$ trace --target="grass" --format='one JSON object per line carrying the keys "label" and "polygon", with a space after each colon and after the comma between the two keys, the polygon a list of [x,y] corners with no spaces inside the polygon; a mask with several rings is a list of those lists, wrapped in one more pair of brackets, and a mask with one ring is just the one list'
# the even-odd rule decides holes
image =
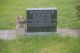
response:
{"label": "grass", "polygon": [[[0,29],[15,29],[16,21],[16,16],[21,15],[25,17],[26,19],[26,8],[48,8],[52,7],[51,8],[55,7],[58,8],[58,28],[76,28],[77,25],[75,20],[78,18],[76,18],[75,3],[76,5],[75,0],[0,0]],[[61,35],[61,37],[56,34],[52,35],[44,36],[31,36],[31,37],[29,36],[18,38],[15,40],[0,40],[0,53],[43,53],[41,52],[48,53],[80,53],[80,37],[62,37]]]}
{"label": "grass", "polygon": [[75,16],[76,18],[75,13],[75,0],[18,0],[20,1],[16,0],[0,0],[0,29],[14,29],[16,24],[16,16],[21,15],[25,17],[26,17],[26,8],[50,8],[51,6],[51,8],[55,7],[58,8],[58,27],[61,28],[76,28],[74,27],[78,24],[75,23],[74,25],[75,20],[74,22],[75,18],[76,20]]}
{"label": "grass", "polygon": [[[21,15],[25,17],[26,19],[26,8],[48,8],[52,7],[51,8],[55,7],[58,8],[58,28],[76,28],[77,26],[79,27],[75,20],[77,19],[76,17],[76,13],[75,9],[76,1],[74,0],[0,0],[0,29],[15,29],[16,23],[16,16]],[[48,53],[80,53],[80,37],[62,37],[61,35],[61,37],[56,34],[52,35],[44,36],[29,36],[17,38],[16,40],[0,40],[0,53],[43,53],[41,52]],[[80,1],[80,0],[78,0],[78,1]],[[78,2],[79,4],[80,2]]]}
{"label": "grass", "polygon": [[48,53],[80,53],[80,37],[67,37],[59,36],[56,34],[52,35],[44,36],[26,36],[25,38],[23,37],[18,38],[15,40],[6,40],[0,41],[0,53],[43,53],[41,52]]}

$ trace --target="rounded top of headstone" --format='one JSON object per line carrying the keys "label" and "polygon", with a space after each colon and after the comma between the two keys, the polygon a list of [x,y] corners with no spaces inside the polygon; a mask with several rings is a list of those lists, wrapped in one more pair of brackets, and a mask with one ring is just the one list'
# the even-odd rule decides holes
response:
{"label": "rounded top of headstone", "polygon": [[28,8],[25,10],[57,10],[57,8]]}

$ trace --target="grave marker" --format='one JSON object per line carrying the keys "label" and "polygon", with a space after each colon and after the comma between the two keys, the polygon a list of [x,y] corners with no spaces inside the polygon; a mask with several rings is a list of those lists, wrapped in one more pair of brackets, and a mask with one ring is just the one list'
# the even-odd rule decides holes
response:
{"label": "grave marker", "polygon": [[26,21],[27,19],[27,26],[25,27],[27,27],[26,31],[29,32],[56,32],[57,28],[57,9],[55,8],[28,8],[26,11],[27,17]]}

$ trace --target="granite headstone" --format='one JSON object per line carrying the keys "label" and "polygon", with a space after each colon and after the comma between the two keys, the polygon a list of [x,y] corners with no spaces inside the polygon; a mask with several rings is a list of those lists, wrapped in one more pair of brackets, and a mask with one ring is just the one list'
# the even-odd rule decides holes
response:
{"label": "granite headstone", "polygon": [[27,17],[26,21],[27,20],[26,28],[27,26],[26,31],[29,32],[56,32],[57,30],[57,9],[55,8],[28,8],[26,11]]}

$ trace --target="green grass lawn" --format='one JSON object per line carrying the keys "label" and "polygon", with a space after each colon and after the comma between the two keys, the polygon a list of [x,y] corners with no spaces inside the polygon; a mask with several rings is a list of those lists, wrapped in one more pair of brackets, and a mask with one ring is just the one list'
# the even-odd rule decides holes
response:
{"label": "green grass lawn", "polygon": [[44,36],[27,36],[24,38],[25,37],[18,38],[15,40],[1,40],[0,43],[0,53],[42,53],[44,50],[44,53],[80,53],[80,37],[67,37],[59,36],[56,34],[52,35]]}
{"label": "green grass lawn", "polygon": [[74,27],[78,24],[75,23],[74,25],[75,20],[74,22],[75,18],[76,20],[75,11],[75,0],[0,0],[0,29],[14,29],[16,24],[16,16],[21,15],[25,17],[26,17],[26,8],[51,8],[56,7],[58,10],[58,27],[61,28],[76,28]]}
{"label": "green grass lawn", "polygon": [[[58,27],[61,28],[77,28],[75,27],[79,25],[76,24],[76,21],[73,21],[77,19],[76,17],[76,13],[75,9],[76,1],[74,0],[0,0],[0,29],[15,29],[16,23],[16,16],[21,15],[25,17],[26,17],[26,8],[51,8],[56,7],[58,10]],[[0,40],[0,53],[42,53],[43,51],[47,51],[44,53],[80,53],[80,37],[62,37],[61,35],[61,37],[56,34],[47,36],[29,36],[18,38],[15,40]]]}

